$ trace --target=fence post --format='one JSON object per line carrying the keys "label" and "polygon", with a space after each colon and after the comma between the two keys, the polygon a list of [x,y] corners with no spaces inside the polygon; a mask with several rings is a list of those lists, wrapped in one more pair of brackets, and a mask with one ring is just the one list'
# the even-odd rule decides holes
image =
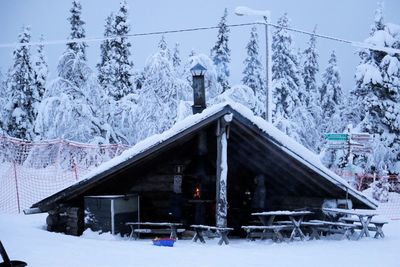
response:
{"label": "fence post", "polygon": [[76,180],[77,182],[78,180],[78,176],[77,165],[74,158],[72,158],[73,168]]}
{"label": "fence post", "polygon": [[17,205],[18,209],[18,213],[20,213],[20,203],[19,192],[18,183],[17,172],[15,160],[13,160],[14,176],[16,189]]}

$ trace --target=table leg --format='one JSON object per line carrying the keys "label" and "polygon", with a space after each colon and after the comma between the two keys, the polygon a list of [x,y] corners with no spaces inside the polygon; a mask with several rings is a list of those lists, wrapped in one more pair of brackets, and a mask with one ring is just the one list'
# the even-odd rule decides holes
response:
{"label": "table leg", "polygon": [[135,228],[133,225],[129,225],[131,230],[130,236],[128,237],[135,239],[133,240],[137,240],[138,238],[138,234],[134,232]]}
{"label": "table leg", "polygon": [[311,225],[310,230],[311,228],[310,240],[317,239],[315,240],[319,240],[320,238],[320,236],[318,232],[317,227],[312,227]]}
{"label": "table leg", "polygon": [[284,240],[284,238],[281,232],[280,233],[281,229],[274,229],[274,236],[275,240],[273,241],[278,242],[283,242]]}
{"label": "table leg", "polygon": [[197,242],[197,240],[200,240],[200,242],[205,243],[206,243],[204,238],[202,234],[202,230],[198,229],[195,229],[196,232],[195,235],[192,240],[193,242]]}
{"label": "table leg", "polygon": [[176,226],[171,226],[171,231],[170,238],[173,239],[177,239],[177,230]]}
{"label": "table leg", "polygon": [[354,231],[353,228],[347,228],[346,226],[345,231],[343,235],[343,237],[348,238],[346,239],[351,240],[351,237]]}
{"label": "table leg", "polygon": [[292,231],[290,238],[291,242],[295,237],[300,237],[301,240],[304,240],[305,238],[305,236],[300,227],[303,219],[303,216],[300,217],[299,220],[296,221],[294,217],[293,216],[289,216],[290,219],[294,227],[294,229]]}
{"label": "table leg", "polygon": [[357,239],[359,239],[363,237],[365,235],[366,237],[370,237],[368,229],[368,226],[372,218],[372,216],[367,216],[366,220],[365,218],[364,220],[364,216],[360,215],[358,216],[361,223],[362,227],[361,231]]}
{"label": "table leg", "polygon": [[259,239],[263,240],[267,239],[268,232],[266,231],[268,230],[263,230],[261,234],[261,238]]}
{"label": "table leg", "polygon": [[274,221],[275,217],[275,215],[271,215],[273,216],[270,216],[269,221],[268,219],[267,225],[272,225]]}
{"label": "table leg", "polygon": [[381,225],[375,224],[376,230],[376,232],[374,238],[380,238],[378,237],[384,238],[385,236],[382,229],[383,227],[383,225]]}
{"label": "table leg", "polygon": [[269,216],[269,219],[266,218],[266,216],[260,215],[259,214],[259,219],[264,226],[268,226],[272,225],[275,218],[275,215],[273,215]]}
{"label": "table leg", "polygon": [[222,230],[218,230],[218,231],[220,235],[220,241],[219,239],[218,245],[222,245],[224,242],[227,246],[229,243],[229,241],[227,237],[229,231]]}

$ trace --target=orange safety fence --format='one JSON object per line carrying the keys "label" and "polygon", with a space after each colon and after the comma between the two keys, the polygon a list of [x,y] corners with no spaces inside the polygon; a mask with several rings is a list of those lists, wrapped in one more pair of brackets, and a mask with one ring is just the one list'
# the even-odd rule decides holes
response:
{"label": "orange safety fence", "polygon": [[0,213],[20,213],[24,209],[29,208],[32,204],[65,188],[79,180],[92,169],[102,163],[107,161],[120,154],[129,147],[118,144],[97,145],[91,144],[85,144],[63,140],[54,140],[38,142],[29,142],[4,136],[0,136]]}
{"label": "orange safety fence", "polygon": [[[388,181],[391,185],[391,189],[389,193],[389,197],[388,202],[384,203],[379,203],[377,210],[379,214],[389,219],[398,220],[400,219],[400,196],[399,192],[400,186],[400,176],[398,175],[391,174],[387,176]],[[358,191],[362,191],[366,190],[365,192],[368,196],[371,189],[367,190],[373,182],[381,179],[382,177],[376,174],[362,173],[354,173],[346,169],[335,169],[334,172],[343,178],[355,187]]]}

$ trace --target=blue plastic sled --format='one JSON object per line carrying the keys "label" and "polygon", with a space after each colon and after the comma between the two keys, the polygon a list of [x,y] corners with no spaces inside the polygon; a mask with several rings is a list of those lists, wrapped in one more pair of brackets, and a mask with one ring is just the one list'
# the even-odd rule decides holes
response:
{"label": "blue plastic sled", "polygon": [[153,245],[160,246],[173,247],[174,243],[177,240],[170,238],[158,238],[151,240],[153,241]]}

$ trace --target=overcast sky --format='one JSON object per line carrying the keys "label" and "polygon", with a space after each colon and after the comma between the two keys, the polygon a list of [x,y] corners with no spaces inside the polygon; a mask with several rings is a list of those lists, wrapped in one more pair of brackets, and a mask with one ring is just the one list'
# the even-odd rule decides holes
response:
{"label": "overcast sky", "polygon": [[[142,1],[128,0],[130,11],[129,17],[132,27],[131,33],[139,33],[197,27],[214,26],[218,24],[224,8],[228,8],[228,23],[233,24],[260,21],[259,17],[239,17],[234,14],[235,6],[248,6],[254,9],[270,9],[273,23],[285,12],[288,12],[293,27],[311,31],[316,23],[319,33],[356,41],[361,41],[368,37],[370,26],[373,22],[374,12],[377,6],[377,0],[252,0],[202,0],[198,1],[180,0],[146,0]],[[64,39],[68,36],[70,26],[67,20],[72,0],[0,0],[0,43],[14,43],[23,25],[30,25],[32,29],[32,39],[36,42],[40,34],[44,34],[46,40],[53,40]],[[331,50],[336,49],[344,87],[346,91],[354,86],[354,71],[359,59],[355,53],[356,49],[350,45],[324,40],[318,40],[317,48],[320,54],[320,67],[322,71],[325,67]],[[105,17],[119,8],[119,0],[81,0],[83,11],[82,18],[86,23],[86,29],[87,37],[97,37],[102,36]],[[191,49],[207,54],[216,41],[217,29],[199,32],[167,34],[166,39],[171,48],[175,42],[181,43],[181,55],[184,62]],[[242,77],[243,61],[245,57],[245,46],[249,38],[249,27],[231,29],[230,47],[232,55],[231,70],[231,80],[233,84],[239,83]],[[157,44],[161,36],[131,38],[133,59],[136,68],[142,68],[148,56],[156,50]],[[55,77],[55,69],[59,57],[65,49],[65,45],[47,45],[45,49],[50,67],[51,77]],[[399,24],[400,0],[385,0],[385,21]],[[0,48],[0,67],[4,74],[12,62],[12,54],[13,48]],[[90,65],[94,66],[99,60],[99,49],[100,43],[89,43],[88,56]],[[308,38],[298,34],[293,34],[295,46],[303,50],[306,46]],[[258,26],[259,30],[261,50],[265,51],[264,31],[263,26]]]}

